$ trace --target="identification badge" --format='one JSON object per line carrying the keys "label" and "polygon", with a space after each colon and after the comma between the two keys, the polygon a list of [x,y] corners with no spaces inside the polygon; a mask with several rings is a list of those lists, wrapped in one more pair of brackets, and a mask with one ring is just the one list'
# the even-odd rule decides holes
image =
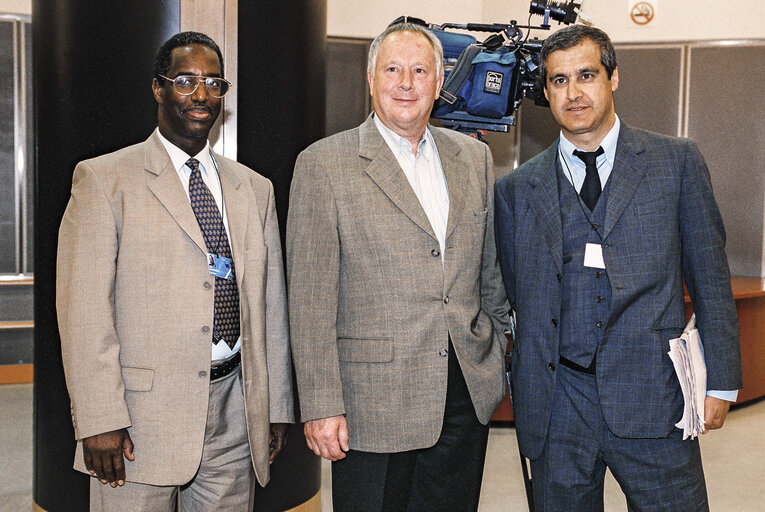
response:
{"label": "identification badge", "polygon": [[225,257],[219,257],[213,253],[207,253],[208,267],[211,275],[229,280],[233,279],[230,259]]}
{"label": "identification badge", "polygon": [[584,258],[584,266],[586,267],[604,269],[606,268],[602,251],[602,247],[600,244],[586,243]]}

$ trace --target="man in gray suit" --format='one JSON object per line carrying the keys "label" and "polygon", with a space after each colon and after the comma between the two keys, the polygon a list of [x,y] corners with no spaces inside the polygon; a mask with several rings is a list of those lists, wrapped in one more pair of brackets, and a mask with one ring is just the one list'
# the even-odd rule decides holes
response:
{"label": "man in gray suit", "polygon": [[693,302],[707,367],[706,428],[720,428],[742,382],[737,319],[724,247],[724,231],[703,157],[693,142],[630,128],[616,117],[612,95],[620,83],[614,50],[607,35],[594,27],[570,26],[551,35],[543,44],[541,75],[551,110],[561,129],[560,138],[548,149],[495,183],[498,255],[507,294],[518,321],[513,349],[512,380],[516,426],[521,452],[531,459],[535,506],[538,511],[602,511],[604,472],[608,466],[625,493],[630,511],[697,511],[709,509],[697,438],[682,441],[682,431],[674,426],[683,414],[683,396],[668,353],[670,339],[679,337],[685,325],[683,278]]}
{"label": "man in gray suit", "polygon": [[493,228],[492,161],[487,145],[455,132],[428,126],[428,118],[443,81],[441,44],[429,31],[415,24],[390,25],[370,46],[367,74],[375,112],[359,127],[319,141],[300,154],[295,167],[287,227],[288,283],[293,354],[307,443],[315,453],[332,461],[334,510],[473,510],[477,508],[488,430],[486,425],[503,397],[503,329],[509,317],[496,260]]}
{"label": "man in gray suit", "polygon": [[186,32],[171,37],[157,52],[152,89],[158,108],[158,128],[145,142],[77,164],[70,199],[60,227],[57,267],[57,304],[63,359],[77,442],[75,469],[91,474],[91,511],[174,511],[179,489],[185,511],[250,510],[256,477],[262,486],[269,481],[269,464],[284,446],[286,423],[294,420],[286,302],[280,240],[271,182],[247,168],[212,152],[207,138],[230,84],[224,78],[220,48],[205,34]]}

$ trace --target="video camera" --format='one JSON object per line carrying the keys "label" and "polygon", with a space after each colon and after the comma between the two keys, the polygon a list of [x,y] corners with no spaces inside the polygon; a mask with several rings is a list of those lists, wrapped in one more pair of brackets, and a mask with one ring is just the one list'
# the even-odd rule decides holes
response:
{"label": "video camera", "polygon": [[[532,29],[550,30],[550,19],[567,25],[575,22],[579,16],[581,3],[531,0],[528,24],[533,14],[545,17],[539,26],[519,25],[512,19],[509,24],[464,24],[446,23],[442,25],[429,24],[418,19],[403,16],[394,22],[409,21],[427,26],[441,42],[444,50],[444,70],[446,77],[439,99],[435,103],[431,117],[441,119],[444,127],[479,136],[479,130],[506,132],[516,123],[516,113],[524,97],[531,99],[536,105],[549,106],[538,80],[539,57],[543,40],[527,37]],[[452,32],[447,29],[456,29],[472,32],[490,32],[490,36],[480,43],[471,35],[460,32]]]}

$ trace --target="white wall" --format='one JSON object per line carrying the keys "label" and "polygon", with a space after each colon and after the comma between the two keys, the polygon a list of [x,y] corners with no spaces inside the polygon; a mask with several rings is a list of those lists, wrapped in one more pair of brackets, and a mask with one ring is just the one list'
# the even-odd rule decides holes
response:
{"label": "white wall", "polygon": [[[765,2],[757,0],[648,0],[655,8],[655,16],[649,24],[640,26],[632,22],[628,10],[638,0],[582,0],[583,11],[593,21],[594,25],[606,31],[615,42],[674,41],[734,39],[765,39]],[[446,23],[489,22],[507,23],[514,18],[521,24],[527,24],[529,0],[423,0],[413,1],[393,0],[389,1],[369,0],[328,0],[328,36],[371,38],[382,31],[393,19],[404,14],[422,18],[431,23]],[[531,24],[539,24],[543,18],[534,15]],[[545,32],[534,32],[544,39]]]}
{"label": "white wall", "polygon": [[14,14],[31,15],[32,7],[32,0],[0,0],[0,14]]}

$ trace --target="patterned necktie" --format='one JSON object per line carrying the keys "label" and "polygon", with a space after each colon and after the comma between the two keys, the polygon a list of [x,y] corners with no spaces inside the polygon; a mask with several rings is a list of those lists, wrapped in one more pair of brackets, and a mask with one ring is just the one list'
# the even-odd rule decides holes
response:
{"label": "patterned necktie", "polygon": [[593,212],[601,192],[601,185],[598,173],[596,161],[598,156],[602,155],[605,152],[601,146],[595,152],[587,152],[576,150],[572,153],[585,163],[585,167],[586,175],[579,194],[586,206]]}
{"label": "patterned necktie", "polygon": [[208,251],[220,257],[227,257],[231,262],[231,280],[215,276],[213,331],[213,343],[217,344],[221,337],[233,349],[240,335],[238,289],[233,260],[221,213],[211,192],[202,179],[198,160],[191,158],[185,163],[191,170],[189,185],[189,193],[191,206],[203,235]]}

